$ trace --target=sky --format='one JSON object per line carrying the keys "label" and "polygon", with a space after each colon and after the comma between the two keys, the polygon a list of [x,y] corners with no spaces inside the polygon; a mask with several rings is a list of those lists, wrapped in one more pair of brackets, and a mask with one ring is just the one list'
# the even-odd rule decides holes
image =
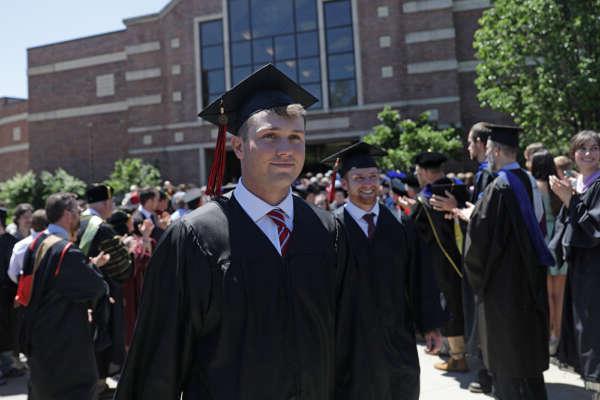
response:
{"label": "sky", "polygon": [[159,12],[170,0],[104,0],[100,1],[78,0],[0,0],[0,96],[27,98],[27,48],[123,29],[122,19]]}

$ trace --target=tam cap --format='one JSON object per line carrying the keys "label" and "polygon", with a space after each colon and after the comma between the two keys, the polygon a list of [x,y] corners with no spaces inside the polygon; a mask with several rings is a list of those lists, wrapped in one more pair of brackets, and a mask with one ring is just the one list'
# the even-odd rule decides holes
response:
{"label": "tam cap", "polygon": [[113,190],[111,186],[103,184],[96,184],[89,187],[86,191],[85,195],[87,203],[94,203],[107,200],[113,198]]}
{"label": "tam cap", "polygon": [[519,148],[519,135],[521,128],[513,126],[505,126],[503,125],[487,124],[491,131],[489,139],[496,143],[498,143],[515,148]]}
{"label": "tam cap", "polygon": [[413,163],[418,166],[425,169],[432,168],[438,168],[449,159],[446,156],[440,153],[436,152],[423,152],[414,157]]}

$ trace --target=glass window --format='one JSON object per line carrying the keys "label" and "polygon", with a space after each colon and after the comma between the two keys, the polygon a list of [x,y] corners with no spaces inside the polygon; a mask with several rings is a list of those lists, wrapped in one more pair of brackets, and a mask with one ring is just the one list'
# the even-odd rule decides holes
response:
{"label": "glass window", "polygon": [[348,25],[352,25],[352,19],[351,6],[349,0],[343,0],[341,1],[328,1],[324,3],[325,18],[325,22],[326,28]]}
{"label": "glass window", "polygon": [[316,2],[313,0],[295,0],[296,31],[300,31],[317,30],[317,17]]}
{"label": "glass window", "polygon": [[284,73],[291,79],[295,81],[298,81],[297,72],[297,64],[295,60],[288,60],[286,61],[278,62],[274,65]]}
{"label": "glass window", "polygon": [[215,21],[207,22],[201,25],[201,42],[203,47],[206,46],[218,44],[221,44],[223,41],[222,22],[219,20]]}
{"label": "glass window", "polygon": [[239,42],[232,43],[231,48],[231,61],[233,66],[247,65],[252,63],[251,42],[249,41],[245,41]]}
{"label": "glass window", "polygon": [[250,24],[248,4],[248,0],[229,0],[228,12],[230,23],[230,40],[234,41],[241,40],[250,40],[251,38]]}
{"label": "glass window", "polygon": [[351,80],[333,81],[329,83],[329,97],[331,106],[333,107],[348,106],[357,104],[355,81],[354,79]]}
{"label": "glass window", "polygon": [[319,55],[319,41],[317,32],[307,32],[305,33],[301,33],[297,35],[298,51],[298,57],[316,56]]}
{"label": "glass window", "polygon": [[295,39],[294,35],[287,35],[283,36],[275,37],[275,58],[278,60],[283,60],[288,59],[295,58]]}
{"label": "glass window", "polygon": [[299,59],[299,75],[298,82],[303,84],[306,83],[316,82],[320,82],[321,78],[320,73],[320,58],[310,58],[308,59]]}
{"label": "glass window", "polygon": [[353,51],[353,36],[351,27],[343,27],[341,28],[329,29],[326,34],[327,42],[327,48],[329,54],[333,53],[346,52]]}
{"label": "glass window", "polygon": [[233,78],[233,85],[235,85],[244,79],[249,75],[251,74],[252,70],[253,69],[249,66],[245,67],[241,67],[233,68],[232,74]]}
{"label": "glass window", "polygon": [[279,1],[269,0],[250,0],[251,9],[252,33],[252,37],[257,38],[267,36],[272,36],[287,33],[294,33],[293,17],[294,13],[292,1],[278,0]]}
{"label": "glass window", "polygon": [[219,68],[224,68],[223,51],[223,46],[211,46],[209,47],[204,47],[202,50],[202,65],[204,70]]}
{"label": "glass window", "polygon": [[206,81],[208,89],[208,94],[222,94],[225,90],[225,79],[224,70],[215,70],[207,72],[207,77]]}
{"label": "glass window", "polygon": [[345,79],[354,78],[355,73],[354,62],[354,53],[345,53],[341,54],[329,56],[328,69],[329,75],[329,79],[332,80]]}
{"label": "glass window", "polygon": [[267,63],[273,61],[274,50],[272,40],[271,38],[267,38],[263,39],[258,39],[253,41],[253,59],[254,63],[259,63],[263,62]]}
{"label": "glass window", "polygon": [[318,99],[319,99],[319,101],[309,108],[310,109],[318,109],[322,107],[322,105],[320,99],[322,98],[321,88],[321,84],[319,83],[316,83],[312,84],[304,84],[302,85],[305,90],[306,90]]}

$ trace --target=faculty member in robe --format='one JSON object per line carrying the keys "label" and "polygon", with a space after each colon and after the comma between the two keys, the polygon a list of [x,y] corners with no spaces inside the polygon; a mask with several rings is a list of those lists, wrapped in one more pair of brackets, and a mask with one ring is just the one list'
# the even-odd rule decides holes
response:
{"label": "faculty member in robe", "polygon": [[482,198],[476,205],[469,222],[465,244],[464,264],[467,277],[478,299],[479,327],[481,347],[485,364],[493,377],[495,394],[499,400],[543,400],[547,398],[542,372],[548,368],[548,303],[546,285],[546,267],[554,263],[553,257],[545,243],[540,224],[543,216],[543,204],[533,177],[516,162],[518,151],[518,129],[511,127],[493,126],[487,144],[487,158],[491,168],[499,175],[485,190]]}
{"label": "faculty member in robe", "polygon": [[441,307],[438,288],[430,265],[421,263],[420,246],[412,222],[403,215],[396,217],[390,209],[378,201],[379,189],[379,171],[374,157],[385,154],[381,149],[363,142],[358,142],[327,158],[323,162],[341,161],[340,173],[342,185],[349,195],[346,203],[335,211],[336,216],[341,220],[348,234],[350,244],[358,267],[358,306],[360,339],[356,353],[364,357],[356,359],[357,376],[356,391],[344,400],[418,400],[420,391],[420,370],[416,347],[415,332],[420,332],[425,338],[429,348],[434,351],[441,348],[441,334],[439,330],[446,321],[446,316]]}
{"label": "faculty member in robe", "polygon": [[[219,126],[217,148],[206,191],[217,198],[178,220],[163,236],[150,262],[144,283],[142,303],[133,340],[115,399],[172,400],[182,398],[186,400],[278,400],[287,399],[324,400],[344,397],[353,377],[346,371],[351,357],[347,343],[353,342],[353,332],[345,326],[352,311],[349,299],[351,279],[344,230],[331,214],[316,209],[291,193],[291,186],[302,170],[305,154],[305,109],[318,100],[270,64],[248,77],[201,112],[199,116]],[[241,165],[241,178],[231,194],[219,197],[224,167],[226,129],[232,134],[231,146]]]}

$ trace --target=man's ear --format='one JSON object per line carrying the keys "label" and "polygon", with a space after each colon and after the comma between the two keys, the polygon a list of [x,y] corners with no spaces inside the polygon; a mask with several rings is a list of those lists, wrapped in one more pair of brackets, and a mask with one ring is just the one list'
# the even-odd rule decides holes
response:
{"label": "man's ear", "polygon": [[349,191],[348,184],[348,183],[345,177],[341,179],[341,184],[343,189],[347,192]]}
{"label": "man's ear", "polygon": [[240,137],[233,135],[231,139],[231,145],[234,152],[236,156],[239,160],[242,160],[244,155],[243,148],[243,139]]}

